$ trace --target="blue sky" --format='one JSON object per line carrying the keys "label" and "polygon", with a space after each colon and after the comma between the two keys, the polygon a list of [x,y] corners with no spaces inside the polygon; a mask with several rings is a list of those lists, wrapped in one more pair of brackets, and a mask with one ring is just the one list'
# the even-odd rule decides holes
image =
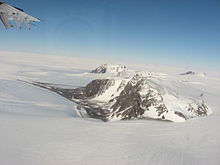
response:
{"label": "blue sky", "polygon": [[27,0],[7,0],[6,2],[12,5],[22,8],[28,13],[39,18],[43,21],[32,27],[30,31],[25,28],[21,30],[17,29],[6,30],[0,27],[0,50],[18,51],[59,55],[78,56],[101,59],[115,59],[145,63],[155,63],[172,65],[193,66],[193,65],[220,68],[220,0],[120,0],[64,0],[60,1],[44,0],[33,1]]}

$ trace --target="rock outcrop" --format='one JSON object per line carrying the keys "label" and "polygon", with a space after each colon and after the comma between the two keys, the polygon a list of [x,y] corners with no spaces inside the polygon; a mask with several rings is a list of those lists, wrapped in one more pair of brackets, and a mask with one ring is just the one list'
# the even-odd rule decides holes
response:
{"label": "rock outcrop", "polygon": [[98,74],[102,73],[100,74],[105,73],[110,73],[116,75],[120,75],[124,73],[122,72],[126,72],[128,70],[126,66],[122,65],[118,64],[120,65],[114,65],[104,64],[91,71],[91,73],[98,73]]}
{"label": "rock outcrop", "polygon": [[101,119],[104,121],[120,120],[141,119],[148,118],[152,119],[165,120],[176,122],[181,122],[191,118],[207,116],[213,112],[210,109],[203,100],[196,98],[189,98],[173,91],[162,85],[157,83],[148,77],[140,74],[137,74],[131,78],[118,78],[100,79],[94,80],[84,87],[75,89],[64,89],[56,87],[53,85],[36,82],[32,84],[51,90],[78,104],[78,109],[81,114],[85,114],[90,117]]}

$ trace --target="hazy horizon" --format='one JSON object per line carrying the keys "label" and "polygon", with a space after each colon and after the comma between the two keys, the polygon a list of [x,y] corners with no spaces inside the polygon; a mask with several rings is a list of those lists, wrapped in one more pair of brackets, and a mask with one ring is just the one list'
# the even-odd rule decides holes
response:
{"label": "hazy horizon", "polygon": [[179,66],[220,69],[220,5],[219,1],[213,0],[210,1],[206,0],[199,1],[195,0],[189,1],[178,1],[170,0],[165,2],[160,0],[156,1],[149,0],[147,1],[123,1],[105,0],[85,1],[81,2],[77,1],[41,1],[16,1],[8,0],[7,3],[20,8],[32,15],[41,19],[42,23],[36,23],[36,27],[32,25],[30,31],[24,27],[20,30],[16,28],[5,30],[1,24],[0,35],[1,50],[7,51],[35,53],[96,59],[117,60],[124,60],[136,63],[148,63]]}

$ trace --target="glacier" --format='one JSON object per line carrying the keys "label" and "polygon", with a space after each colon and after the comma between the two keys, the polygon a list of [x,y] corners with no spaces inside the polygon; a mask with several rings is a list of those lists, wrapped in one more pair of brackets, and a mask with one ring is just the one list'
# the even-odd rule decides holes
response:
{"label": "glacier", "polygon": [[[159,164],[163,165],[182,164],[211,164],[216,165],[220,164],[219,154],[220,152],[220,112],[219,110],[220,104],[219,100],[220,96],[220,72],[205,70],[207,74],[203,76],[197,75],[178,75],[190,69],[186,68],[172,68],[164,66],[135,66],[131,64],[125,64],[133,70],[150,70],[149,76],[154,74],[153,81],[160,85],[165,86],[167,90],[174,87],[177,93],[181,93],[181,97],[186,96],[203,98],[205,102],[213,112],[211,115],[199,118],[193,118],[184,122],[179,123],[154,120],[129,120],[109,122],[103,122],[99,120],[91,118],[82,118],[77,109],[77,104],[46,89],[41,88],[16,80],[20,79],[32,82],[39,82],[52,83],[61,88],[68,89],[73,89],[85,86],[95,79],[105,79],[106,75],[88,73],[101,62],[88,62],[89,59],[79,59],[67,57],[61,57],[38,55],[32,55],[23,53],[19,53],[0,52],[0,124],[0,164],[20,164],[24,165],[35,164],[118,164],[123,165],[132,164]],[[102,101],[106,101],[109,96],[104,94],[96,98]],[[172,102],[173,98],[165,97],[165,101]],[[168,107],[176,106],[175,102]],[[121,81],[119,76],[116,83]]]}

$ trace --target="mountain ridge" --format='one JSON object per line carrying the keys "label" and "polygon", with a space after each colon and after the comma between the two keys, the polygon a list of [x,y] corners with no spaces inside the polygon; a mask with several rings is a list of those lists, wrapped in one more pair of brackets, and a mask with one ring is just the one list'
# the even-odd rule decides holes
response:
{"label": "mountain ridge", "polygon": [[[117,78],[113,76],[108,78],[100,79],[96,79],[87,84],[85,87],[73,89],[64,89],[48,84],[37,82],[31,83],[31,84],[51,90],[68,99],[78,104],[77,108],[80,114],[105,121],[125,120],[142,119],[151,119],[164,120],[176,122],[182,122],[192,118],[207,116],[212,113],[211,109],[206,105],[202,97],[197,97],[193,98],[188,96],[182,95],[173,89],[171,89],[160,83],[161,80],[155,79],[150,76],[140,74],[136,74],[133,76],[128,78],[124,77]],[[181,85],[180,81],[177,85]]]}

